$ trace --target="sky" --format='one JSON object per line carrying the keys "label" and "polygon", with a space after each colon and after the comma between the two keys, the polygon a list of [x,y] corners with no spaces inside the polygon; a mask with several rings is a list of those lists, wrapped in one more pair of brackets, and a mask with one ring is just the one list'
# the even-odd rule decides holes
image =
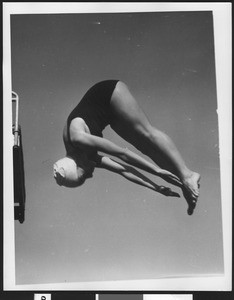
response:
{"label": "sky", "polygon": [[[220,187],[219,147],[214,49],[212,12],[152,12],[148,13],[118,13],[19,15],[11,15],[12,85],[12,89],[20,96],[19,122],[22,127],[26,191],[25,223],[15,223],[16,284],[57,283],[87,281],[141,279],[223,273],[223,252]],[[53,163],[66,154],[62,140],[62,131],[68,115],[88,89],[97,82],[106,79],[120,79],[126,83],[153,125],[166,133],[172,138],[190,169],[201,173],[201,193],[198,204],[193,216],[187,216],[187,205],[184,199],[167,197],[127,181],[120,176],[104,170],[95,170],[94,177],[79,188],[69,189],[56,185],[53,176]],[[119,145],[140,153],[118,137],[109,127],[104,130],[104,136]],[[157,183],[173,187],[156,177],[148,176]]]}

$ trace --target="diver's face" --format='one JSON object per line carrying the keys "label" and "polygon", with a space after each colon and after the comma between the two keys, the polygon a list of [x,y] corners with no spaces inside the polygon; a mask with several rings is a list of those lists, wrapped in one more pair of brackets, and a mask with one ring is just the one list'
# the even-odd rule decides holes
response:
{"label": "diver's face", "polygon": [[86,161],[84,168],[85,172],[84,173],[85,178],[91,178],[93,177],[93,173],[96,165],[96,163],[92,161],[87,160],[89,161]]}
{"label": "diver's face", "polygon": [[82,176],[84,179],[88,179],[93,177],[94,167],[93,166],[90,166],[86,167]]}
{"label": "diver's face", "polygon": [[86,161],[86,163],[81,166],[83,167],[79,166],[77,168],[77,172],[79,180],[79,182],[82,182],[82,185],[86,180],[87,179],[91,178],[93,177],[94,167],[95,169],[94,164],[93,162],[89,162],[87,163]]}
{"label": "diver's face", "polygon": [[72,155],[71,155],[76,162],[77,166],[77,172],[79,180],[80,181],[82,181],[82,185],[86,179],[91,178],[93,177],[93,173],[96,165],[96,163],[88,159],[87,155],[85,153],[81,153],[77,154],[78,153],[72,153]]}
{"label": "diver's face", "polygon": [[93,176],[93,171],[91,172],[86,172],[84,175],[84,176],[86,179],[94,177]]}

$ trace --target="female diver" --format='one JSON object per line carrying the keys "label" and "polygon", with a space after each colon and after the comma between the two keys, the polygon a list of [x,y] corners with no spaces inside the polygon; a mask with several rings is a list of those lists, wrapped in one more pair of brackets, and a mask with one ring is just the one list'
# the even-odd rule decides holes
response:
{"label": "female diver", "polygon": [[[199,188],[200,174],[192,171],[187,167],[180,154],[171,140],[167,135],[152,126],[125,84],[118,80],[106,80],[98,83],[89,89],[82,99],[68,117],[63,133],[63,139],[66,150],[66,156],[58,161],[54,165],[54,178],[59,185],[70,187],[77,187],[83,184],[87,178],[91,178],[95,167],[99,168],[103,168],[122,175],[129,180],[135,183],[152,189],[167,196],[180,196],[169,188],[157,185],[139,172],[133,166],[158,176],[171,183],[181,188],[184,196],[188,204],[188,214],[191,215],[194,211],[199,194]],[[154,163],[149,162],[142,157],[125,148],[120,147],[107,139],[103,138],[102,132],[107,125],[110,125],[113,130],[121,137],[151,159]],[[98,151],[115,157],[128,164],[120,163],[106,156],[99,155]]]}

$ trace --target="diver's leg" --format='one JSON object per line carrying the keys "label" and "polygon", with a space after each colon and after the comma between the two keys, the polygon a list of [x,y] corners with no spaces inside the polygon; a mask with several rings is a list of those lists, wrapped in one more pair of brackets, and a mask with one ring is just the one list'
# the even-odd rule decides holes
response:
{"label": "diver's leg", "polygon": [[170,171],[179,177],[184,186],[182,188],[184,195],[190,206],[195,205],[195,203],[199,194],[199,185],[200,175],[197,173],[192,171],[188,168],[176,147],[170,138],[164,133],[152,126],[125,84],[121,82],[118,82],[111,99],[111,104],[112,118],[111,127],[123,138],[133,145],[143,153],[152,159],[157,164],[164,169]]}

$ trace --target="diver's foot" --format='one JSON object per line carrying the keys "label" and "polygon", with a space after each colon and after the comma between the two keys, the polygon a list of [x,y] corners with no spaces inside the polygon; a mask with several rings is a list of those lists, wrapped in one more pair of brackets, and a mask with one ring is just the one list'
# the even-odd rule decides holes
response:
{"label": "diver's foot", "polygon": [[192,215],[194,210],[196,206],[197,201],[199,196],[200,180],[200,174],[195,172],[191,172],[189,176],[188,176],[183,180],[183,184],[182,191],[185,198],[188,204],[188,208],[187,213],[190,215]]}
{"label": "diver's foot", "polygon": [[177,186],[182,187],[182,183],[180,179],[174,174],[166,170],[159,168],[158,167],[157,174],[157,175],[166,181],[172,184]]}

